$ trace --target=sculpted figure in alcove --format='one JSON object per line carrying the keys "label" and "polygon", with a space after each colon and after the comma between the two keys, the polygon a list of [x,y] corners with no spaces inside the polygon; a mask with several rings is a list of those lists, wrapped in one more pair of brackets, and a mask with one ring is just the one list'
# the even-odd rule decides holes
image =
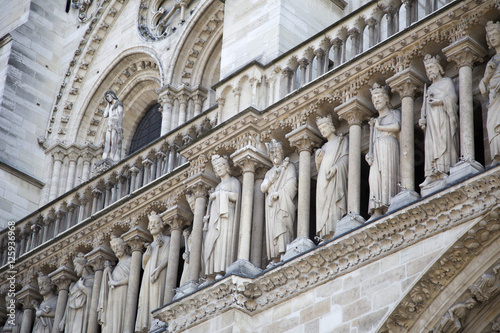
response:
{"label": "sculpted figure in alcove", "polygon": [[474,298],[471,298],[466,301],[462,303],[458,303],[449,308],[446,313],[442,318],[440,322],[432,332],[435,333],[457,333],[463,330],[463,323],[464,323],[470,310],[478,303]]}
{"label": "sculpted figure in alcove", "polygon": [[123,122],[123,103],[119,100],[114,91],[110,90],[105,93],[105,99],[108,104],[105,109],[103,117],[108,119],[107,128],[105,138],[105,144],[102,158],[103,160],[110,159],[115,162],[119,162],[121,159],[121,154],[123,135],[123,130],[122,126]]}
{"label": "sculpted figure in alcove", "polygon": [[102,280],[98,306],[98,320],[102,327],[101,332],[106,333],[122,332],[124,327],[125,317],[125,308],[127,297],[128,284],[131,264],[131,258],[128,247],[124,240],[120,237],[112,236],[110,242],[111,248],[118,259],[117,265],[112,269],[110,261],[106,261]]}
{"label": "sculpted figure in alcove", "polygon": [[426,180],[419,186],[423,187],[435,181],[445,179],[449,172],[450,168],[458,162],[459,153],[458,142],[459,138],[458,125],[458,97],[452,79],[444,76],[444,71],[439,62],[439,56],[433,57],[427,53],[424,58],[424,63],[427,75],[432,82],[424,94],[421,117],[419,124],[425,132],[425,165],[424,169]]}
{"label": "sculpted figure in alcove", "polygon": [[43,301],[39,304],[35,304],[35,313],[36,317],[32,333],[51,333],[53,328],[54,322],[55,313],[57,305],[57,296],[54,291],[54,285],[51,279],[46,275],[40,273],[37,278],[39,289],[39,293],[43,296]]}
{"label": "sculpted figure in alcove", "polygon": [[495,49],[496,53],[487,64],[484,76],[480,82],[479,87],[482,94],[489,99],[487,118],[487,122],[486,124],[490,146],[492,165],[500,163],[500,22],[495,22],[489,21],[486,26],[486,39],[489,47]]}
{"label": "sculpted figure in alcove", "polygon": [[138,305],[138,309],[135,332],[147,332],[151,325],[153,318],[151,312],[164,304],[164,297],[166,281],[166,269],[168,261],[170,242],[170,236],[164,235],[163,231],[164,227],[164,223],[162,219],[155,211],[148,215],[148,228],[154,239],[152,243],[146,245],[146,250],[143,255],[142,264],[144,271],[141,284]]}
{"label": "sculpted figure in alcove", "polygon": [[212,155],[212,164],[214,172],[221,181],[210,193],[207,211],[204,221],[205,236],[203,253],[205,274],[208,280],[212,280],[221,277],[225,274],[226,268],[236,260],[240,204],[241,198],[241,185],[238,179],[230,175],[230,168],[227,156]]}
{"label": "sculpted figure in alcove", "polygon": [[73,259],[75,273],[81,278],[70,285],[67,304],[64,316],[59,325],[59,330],[69,333],[83,333],[87,332],[88,317],[90,313],[91,301],[93,296],[92,294],[92,290],[94,282],[94,273],[92,268],[83,253],[79,252]]}
{"label": "sculpted figure in alcove", "polygon": [[375,108],[379,112],[379,117],[370,119],[370,136],[369,151],[366,156],[366,160],[370,166],[369,179],[370,197],[369,204],[369,214],[374,218],[379,216],[385,213],[390,204],[390,199],[398,193],[399,170],[400,166],[399,142],[398,138],[401,127],[401,116],[400,111],[392,107],[387,89],[375,83],[371,90],[372,102]]}
{"label": "sculpted figure in alcove", "polygon": [[5,333],[19,333],[21,328],[23,316],[23,311],[17,307],[18,303],[11,293],[7,292],[5,296],[5,303],[7,308],[10,304],[16,307],[13,316],[8,315],[6,322],[2,328],[1,328],[0,332]]}
{"label": "sculpted figure in alcove", "polygon": [[324,240],[328,240],[333,237],[335,230],[337,221],[341,219],[347,212],[347,189],[348,167],[348,139],[341,134],[337,135],[337,132],[330,115],[317,118],[316,122],[321,135],[329,140],[322,147],[316,150],[315,155],[316,166],[318,171],[317,182],[316,207],[316,228],[318,237]]}
{"label": "sculpted figure in alcove", "polygon": [[294,238],[294,227],[296,216],[296,206],[294,201],[297,194],[297,180],[296,169],[293,163],[290,162],[288,157],[284,158],[282,143],[273,139],[268,143],[266,143],[267,151],[273,165],[271,169],[267,172],[261,185],[261,190],[266,194],[265,203],[266,233],[266,243],[268,260],[270,260],[272,265],[278,263],[283,255],[286,251],[286,247]]}

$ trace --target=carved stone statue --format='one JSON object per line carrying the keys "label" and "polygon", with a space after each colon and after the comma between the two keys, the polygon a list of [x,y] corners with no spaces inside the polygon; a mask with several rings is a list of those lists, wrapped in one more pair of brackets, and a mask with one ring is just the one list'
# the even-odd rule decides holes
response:
{"label": "carved stone statue", "polygon": [[423,187],[437,180],[445,179],[451,167],[455,165],[458,161],[458,142],[459,138],[458,127],[458,97],[452,80],[447,77],[443,77],[444,71],[442,67],[439,63],[439,56],[433,57],[427,54],[424,58],[425,69],[428,77],[432,82],[424,94],[424,98],[421,117],[419,121],[420,126],[425,130],[425,166],[424,170],[426,179],[420,186]]}
{"label": "carved stone statue", "polygon": [[317,118],[316,122],[320,133],[329,140],[320,148],[316,150],[315,157],[316,166],[318,171],[317,182],[316,209],[316,231],[318,236],[325,240],[331,239],[335,231],[337,221],[341,219],[347,212],[347,188],[348,166],[348,140],[342,134],[338,135],[330,115],[322,118]]}
{"label": "carved stone statue", "polygon": [[493,268],[493,274],[487,273],[482,274],[480,278],[473,284],[468,288],[479,302],[485,302],[495,297],[500,290],[500,275],[498,274],[500,270],[500,265],[498,265]]}
{"label": "carved stone statue", "polygon": [[369,152],[366,156],[366,160],[370,166],[369,179],[370,194],[369,207],[369,214],[373,217],[377,217],[385,213],[390,203],[390,199],[398,193],[398,186],[400,163],[399,145],[398,136],[401,129],[401,115],[400,111],[392,108],[387,90],[375,83],[371,92],[373,105],[378,112],[379,116],[370,120],[370,139]]}
{"label": "carved stone statue", "polygon": [[267,255],[272,264],[276,263],[280,261],[280,256],[286,252],[286,247],[294,238],[294,225],[296,217],[296,206],[294,202],[297,192],[297,180],[296,169],[293,163],[290,163],[289,158],[284,158],[282,143],[273,139],[266,145],[268,154],[272,162],[273,166],[266,174],[261,186],[261,190],[266,194],[265,205],[266,227],[266,239]]}
{"label": "carved stone statue", "polygon": [[70,285],[67,304],[64,316],[59,325],[59,330],[69,333],[83,333],[87,332],[88,318],[90,311],[92,296],[92,290],[94,282],[94,273],[91,266],[85,258],[83,253],[79,252],[73,259],[75,273],[80,277],[79,280]]}
{"label": "carved stone statue", "polygon": [[446,313],[442,318],[440,322],[436,328],[431,332],[436,333],[456,333],[460,332],[462,328],[463,322],[466,318],[469,312],[478,302],[473,298],[469,298],[466,302],[462,303],[458,303],[452,306]]}
{"label": "carved stone statue", "polygon": [[[2,328],[1,328],[0,332],[4,333],[19,333],[21,328],[23,316],[23,311],[16,307],[17,303],[15,298],[13,297],[13,293],[6,293],[5,298],[5,303],[8,310],[8,314],[6,322]],[[10,307],[14,307],[13,310],[10,310]],[[10,312],[13,311],[13,313]]]}
{"label": "carved stone statue", "polygon": [[486,124],[490,146],[490,150],[492,161],[492,165],[500,163],[500,86],[500,22],[494,23],[491,21],[486,24],[487,40],[488,46],[495,49],[496,53],[487,64],[484,76],[479,84],[480,91],[485,97],[489,97],[487,120]]}
{"label": "carved stone statue", "polygon": [[39,292],[43,297],[43,301],[39,305],[35,307],[36,313],[36,317],[32,333],[51,333],[53,328],[54,322],[55,313],[57,305],[58,298],[54,291],[54,285],[51,279],[46,275],[40,273],[38,277]]}
{"label": "carved stone statue", "polygon": [[123,131],[122,127],[123,119],[123,104],[112,90],[110,90],[105,93],[105,99],[108,104],[105,109],[103,117],[109,117],[108,121],[105,139],[105,145],[102,158],[104,160],[108,158],[115,162],[121,161],[121,154],[123,135]]}
{"label": "carved stone statue", "polygon": [[102,327],[101,332],[106,333],[122,332],[124,327],[125,317],[125,308],[127,297],[128,284],[131,264],[131,257],[128,253],[128,248],[125,242],[122,238],[113,236],[110,241],[111,247],[119,261],[113,270],[109,261],[106,262],[100,291],[98,309],[98,320]]}
{"label": "carved stone statue", "polygon": [[139,295],[138,308],[135,331],[138,332],[148,332],[153,318],[150,312],[164,304],[164,294],[166,282],[166,269],[168,261],[170,241],[170,237],[163,234],[164,223],[160,216],[153,212],[148,216],[149,222],[148,229],[155,240],[150,244],[146,245],[146,250],[143,256],[142,264],[144,271]]}
{"label": "carved stone statue", "polygon": [[[185,245],[185,250],[182,256],[184,261],[183,269],[181,277],[180,284],[178,285],[182,286],[187,283],[189,282],[189,280],[190,270],[193,266],[190,261],[190,256],[191,252],[190,252],[192,245],[192,236],[191,229],[189,228],[184,230],[183,229],[183,233]],[[203,266],[200,271],[204,271]]]}
{"label": "carved stone statue", "polygon": [[203,250],[204,260],[205,275],[210,279],[216,278],[216,275],[223,275],[227,267],[236,260],[237,248],[240,203],[241,199],[241,185],[239,180],[229,174],[229,166],[227,157],[222,157],[215,154],[212,158],[212,163],[214,171],[221,181],[210,194],[207,213],[204,219],[204,228],[206,231]]}

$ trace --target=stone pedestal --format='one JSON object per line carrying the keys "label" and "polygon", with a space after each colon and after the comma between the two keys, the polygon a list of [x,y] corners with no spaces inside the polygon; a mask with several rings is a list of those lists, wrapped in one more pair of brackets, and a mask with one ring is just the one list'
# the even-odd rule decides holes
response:
{"label": "stone pedestal", "polygon": [[190,281],[176,289],[175,291],[175,295],[172,300],[174,301],[194,292],[198,289],[199,285],[198,283],[194,281]]}
{"label": "stone pedestal", "polygon": [[250,262],[248,260],[242,259],[238,259],[226,269],[226,276],[233,274],[246,277],[252,277],[258,274],[262,271],[261,269],[255,266]]}
{"label": "stone pedestal", "polygon": [[395,211],[401,208],[414,202],[420,198],[420,195],[416,192],[412,190],[408,190],[407,189],[403,190],[395,196],[390,200],[390,205],[388,209],[388,213],[391,212]]}
{"label": "stone pedestal", "polygon": [[440,190],[445,188],[447,186],[446,179],[440,179],[421,187],[421,193],[422,197],[424,197],[428,195],[430,195]]}
{"label": "stone pedestal", "polygon": [[446,180],[446,185],[451,185],[459,182],[466,179],[485,169],[480,163],[474,160],[461,160],[454,166],[450,168],[450,174]]}
{"label": "stone pedestal", "polygon": [[361,215],[349,213],[340,220],[337,222],[337,226],[333,237],[337,237],[354,229],[364,224],[365,222],[364,218]]}
{"label": "stone pedestal", "polygon": [[287,246],[287,250],[285,253],[282,257],[282,261],[285,261],[290,259],[298,255],[316,247],[316,246],[313,241],[312,241],[307,237],[303,236],[297,238],[289,244]]}

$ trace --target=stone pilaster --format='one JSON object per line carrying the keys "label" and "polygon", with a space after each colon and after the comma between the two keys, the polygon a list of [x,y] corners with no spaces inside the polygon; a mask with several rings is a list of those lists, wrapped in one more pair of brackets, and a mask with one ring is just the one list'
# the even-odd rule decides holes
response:
{"label": "stone pilaster", "polygon": [[172,93],[168,87],[160,93],[159,100],[162,106],[162,113],[161,134],[162,136],[168,133],[171,129],[172,113],[173,105],[174,101]]}
{"label": "stone pilaster", "polygon": [[182,232],[186,227],[190,226],[193,216],[192,212],[188,208],[181,205],[175,205],[167,210],[162,217],[166,224],[170,225],[171,235],[169,254],[166,276],[166,283],[164,299],[165,303],[169,303],[173,299],[175,292],[174,288],[176,287],[178,273],[180,246],[181,246]]}
{"label": "stone pilaster", "polygon": [[343,104],[335,108],[335,110],[339,116],[348,122],[349,126],[349,159],[348,182],[348,214],[338,222],[335,235],[339,235],[352,229],[364,223],[364,219],[360,216],[361,174],[361,126],[363,122],[369,119],[373,113],[371,109],[362,101],[358,98],[353,98]]}
{"label": "stone pilaster", "polygon": [[108,260],[112,262],[116,260],[115,256],[111,249],[108,248],[101,245],[96,247],[90,252],[85,255],[86,258],[93,268],[95,273],[92,295],[89,317],[88,318],[88,324],[87,333],[98,333],[97,310],[99,299],[98,295],[100,294],[101,285],[103,274],[104,266],[104,262]]}
{"label": "stone pilaster", "polygon": [[145,243],[151,243],[153,239],[150,233],[146,230],[139,226],[135,226],[129,231],[122,235],[122,239],[131,247],[132,253],[131,265],[129,279],[129,283],[127,293],[127,301],[125,315],[124,333],[133,333],[135,328],[135,323],[137,311],[138,296],[140,284],[140,276],[142,264],[142,253]]}
{"label": "stone pilaster", "polygon": [[420,74],[411,68],[408,68],[396,74],[386,81],[392,90],[397,92],[401,99],[401,115],[400,156],[401,192],[392,199],[389,211],[394,211],[416,200],[421,196],[414,190],[415,186],[415,174],[414,170],[415,166],[414,149],[414,104],[415,94],[423,89],[425,80]]}
{"label": "stone pilaster", "polygon": [[472,67],[474,63],[483,61],[483,57],[487,55],[487,51],[476,41],[470,35],[460,39],[443,49],[443,51],[449,61],[453,61],[457,65],[459,72],[459,90],[460,142],[461,158],[459,162],[450,169],[450,175],[446,180],[446,184],[452,184],[464,179],[484,169],[484,168],[479,162],[475,161],[474,140],[473,90],[472,85]]}
{"label": "stone pilaster", "polygon": [[53,272],[49,274],[49,276],[57,287],[58,289],[58,298],[54,320],[54,325],[51,333],[59,333],[59,324],[64,314],[68,297],[69,289],[71,283],[78,280],[78,278],[72,269],[68,267],[63,265]]}

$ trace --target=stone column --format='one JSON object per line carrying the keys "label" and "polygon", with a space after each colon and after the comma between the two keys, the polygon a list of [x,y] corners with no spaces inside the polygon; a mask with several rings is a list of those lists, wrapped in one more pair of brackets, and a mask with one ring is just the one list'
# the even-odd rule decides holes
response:
{"label": "stone column", "polygon": [[258,86],[260,82],[260,80],[256,78],[252,78],[249,80],[251,87],[251,106],[256,107],[254,108],[259,108],[258,95]]}
{"label": "stone column", "polygon": [[129,231],[122,235],[123,240],[127,242],[131,248],[132,254],[131,264],[127,294],[127,300],[125,314],[125,318],[124,333],[134,333],[137,310],[138,297],[140,285],[140,278],[142,263],[142,252],[144,247],[144,243],[151,243],[153,240],[151,234],[146,230],[139,226],[135,226]]}
{"label": "stone column", "polygon": [[166,270],[166,282],[164,298],[164,302],[167,303],[171,302],[175,294],[175,289],[177,282],[180,249],[182,237],[182,230],[189,226],[191,220],[192,222],[193,215],[189,209],[179,205],[175,205],[167,210],[163,215],[163,219],[170,227],[171,235],[168,264]]}
{"label": "stone column", "polygon": [[442,50],[449,61],[454,61],[459,69],[459,93],[460,137],[461,158],[459,162],[450,169],[450,175],[446,180],[446,184],[453,184],[478,172],[484,169],[480,163],[475,161],[474,140],[474,125],[473,102],[472,69],[475,62],[483,62],[483,57],[487,55],[487,51],[477,42],[470,37],[470,35],[456,41]]}
{"label": "stone column", "polygon": [[306,84],[310,80],[307,76],[308,71],[307,70],[309,64],[311,64],[308,62],[310,61],[305,58],[302,58],[299,62],[299,66],[301,74],[300,81],[300,86],[302,86]]}
{"label": "stone column", "polygon": [[65,230],[69,229],[73,224],[73,221],[75,217],[75,210],[76,206],[74,202],[72,200],[67,206],[67,210],[66,223]]}
{"label": "stone column", "polygon": [[110,205],[110,204],[114,202],[114,194],[115,184],[109,179],[105,181],[105,194],[104,207],[106,207]]}
{"label": "stone column", "polygon": [[147,158],[142,161],[142,163],[144,172],[143,177],[143,186],[147,184],[152,181],[152,177],[153,163],[150,159]]}
{"label": "stone column", "polygon": [[353,57],[358,54],[360,53],[360,41],[359,43],[360,32],[357,28],[353,28],[349,30],[348,33],[351,39],[351,48],[352,52],[351,57]]}
{"label": "stone column", "polygon": [[129,169],[131,175],[130,192],[131,193],[138,189],[139,188],[138,183],[138,175],[140,172],[140,170],[136,167],[134,166]]}
{"label": "stone column", "polygon": [[50,188],[49,201],[53,200],[58,196],[59,182],[61,175],[62,161],[64,157],[64,155],[61,151],[57,151],[51,154],[54,160],[52,177],[51,180]]}
{"label": "stone column", "polygon": [[[24,284],[23,289],[16,293],[16,298],[23,306],[23,317],[21,326],[20,333],[30,333],[32,329],[32,325],[34,320],[35,314],[35,310],[33,304],[34,301],[38,301],[42,298],[38,291],[33,282],[29,284]],[[29,279],[33,280],[35,276],[31,276]]]}
{"label": "stone column", "polygon": [[92,191],[93,200],[92,201],[92,208],[91,212],[92,216],[94,214],[102,208],[100,204],[101,199],[103,194],[101,190],[97,188],[94,188]]}
{"label": "stone column", "polygon": [[67,180],[66,186],[65,190],[66,192],[70,190],[74,187],[76,176],[76,166],[77,166],[76,162],[78,158],[78,155],[74,152],[72,152],[68,154],[69,160],[69,166]]}
{"label": "stone column", "polygon": [[155,155],[156,157],[156,179],[160,177],[164,174],[165,174],[167,170],[166,167],[167,159],[167,155],[162,151],[157,151]]}
{"label": "stone column", "polygon": [[422,91],[425,80],[420,74],[411,68],[407,68],[386,80],[391,89],[399,94],[401,102],[400,160],[401,192],[391,199],[391,204],[388,211],[394,211],[418,199],[420,196],[415,190],[415,174],[414,170],[415,166],[414,149],[414,101],[415,95],[418,91]]}
{"label": "stone column", "polygon": [[193,117],[195,117],[202,113],[202,107],[203,103],[206,98],[206,97],[199,93],[197,93],[191,98],[193,98],[194,108],[194,113]]}
{"label": "stone column", "polygon": [[248,131],[245,137],[249,141],[246,145],[239,149],[230,156],[234,164],[241,168],[243,175],[242,193],[241,208],[237,262],[230,265],[227,269],[227,274],[236,273],[251,276],[259,273],[261,270],[250,263],[250,256],[252,224],[252,213],[254,196],[255,176],[255,170],[259,167],[264,167],[271,168],[270,162],[264,151],[255,147],[258,144],[256,140],[258,136],[257,132],[252,131]]}
{"label": "stone column", "polygon": [[83,164],[82,175],[81,180],[82,178],[82,183],[88,180],[89,179],[90,165],[92,158],[92,154],[91,154],[87,152],[83,154],[83,160],[84,160]]}
{"label": "stone column", "polygon": [[172,116],[173,102],[173,98],[172,94],[168,88],[167,89],[167,90],[160,93],[160,95],[159,100],[162,106],[162,115],[161,132],[161,136],[165,135],[166,134],[172,129],[171,126]]}
{"label": "stone column", "polygon": [[188,100],[189,96],[185,93],[181,93],[177,98],[179,102],[179,113],[178,126],[182,125],[186,122],[187,118],[187,108]]}
{"label": "stone column", "polygon": [[97,311],[101,286],[105,261],[108,260],[112,262],[115,261],[115,256],[112,250],[101,245],[96,247],[90,252],[85,255],[86,258],[91,265],[94,269],[95,274],[93,287],[92,292],[93,296],[91,300],[90,311],[88,319],[88,324],[87,333],[97,333],[99,329],[97,319]]}
{"label": "stone column", "polygon": [[368,26],[369,34],[369,47],[371,47],[378,43],[377,32],[376,28],[377,22],[377,21],[375,18],[371,17],[365,21]]}
{"label": "stone column", "polygon": [[54,233],[52,238],[55,238],[60,232],[60,226],[62,222],[62,220],[66,214],[64,211],[58,210],[55,215],[56,215],[54,229]]}
{"label": "stone column", "polygon": [[326,51],[321,48],[319,48],[314,51],[315,56],[317,60],[317,78],[325,73],[325,68],[327,67],[326,62]]}
{"label": "stone column", "polygon": [[405,5],[406,9],[406,26],[408,27],[414,22],[418,20],[418,15],[417,11],[418,3],[414,0],[402,0],[402,3]]}
{"label": "stone column", "polygon": [[262,255],[264,234],[265,210],[265,195],[261,190],[261,186],[267,170],[264,168],[258,168],[255,174],[254,193],[252,221],[252,234],[251,243],[250,262],[255,266],[261,268],[262,266]]}
{"label": "stone column", "polygon": [[293,91],[293,82],[294,72],[291,68],[287,67],[285,67],[282,71],[282,82],[281,97],[283,97]]}
{"label": "stone column", "polygon": [[53,272],[49,274],[49,276],[58,288],[58,297],[54,320],[54,325],[51,333],[59,333],[59,324],[64,314],[68,297],[69,289],[71,282],[77,281],[79,279],[73,271],[73,270],[68,267],[63,265]]}
{"label": "stone column", "polygon": [[336,38],[332,40],[332,44],[334,56],[334,67],[335,67],[339,66],[342,62],[342,46],[344,42],[340,38],[336,37]]}
{"label": "stone column", "polygon": [[212,119],[211,121],[211,125],[214,127],[218,124],[220,124],[223,120],[224,111],[225,99],[224,97],[218,97],[216,101],[218,105],[218,107],[216,119]]}
{"label": "stone column", "polygon": [[339,116],[347,121],[349,125],[349,159],[348,182],[348,214],[338,222],[337,227],[335,231],[335,235],[339,235],[352,229],[364,223],[364,219],[360,215],[360,199],[361,191],[360,187],[361,183],[361,126],[364,121],[369,119],[372,115],[371,109],[363,102],[358,98],[355,97],[334,109]]}
{"label": "stone column", "polygon": [[198,281],[201,268],[201,257],[203,238],[203,220],[206,210],[208,189],[215,187],[218,182],[214,176],[205,173],[205,170],[208,160],[207,156],[201,155],[195,160],[191,162],[191,172],[192,176],[185,181],[185,184],[188,192],[191,193],[194,200],[194,212],[192,232],[191,234],[192,240],[192,246],[190,252],[190,271],[189,273],[187,287],[183,289],[184,294],[194,291],[198,286]]}

